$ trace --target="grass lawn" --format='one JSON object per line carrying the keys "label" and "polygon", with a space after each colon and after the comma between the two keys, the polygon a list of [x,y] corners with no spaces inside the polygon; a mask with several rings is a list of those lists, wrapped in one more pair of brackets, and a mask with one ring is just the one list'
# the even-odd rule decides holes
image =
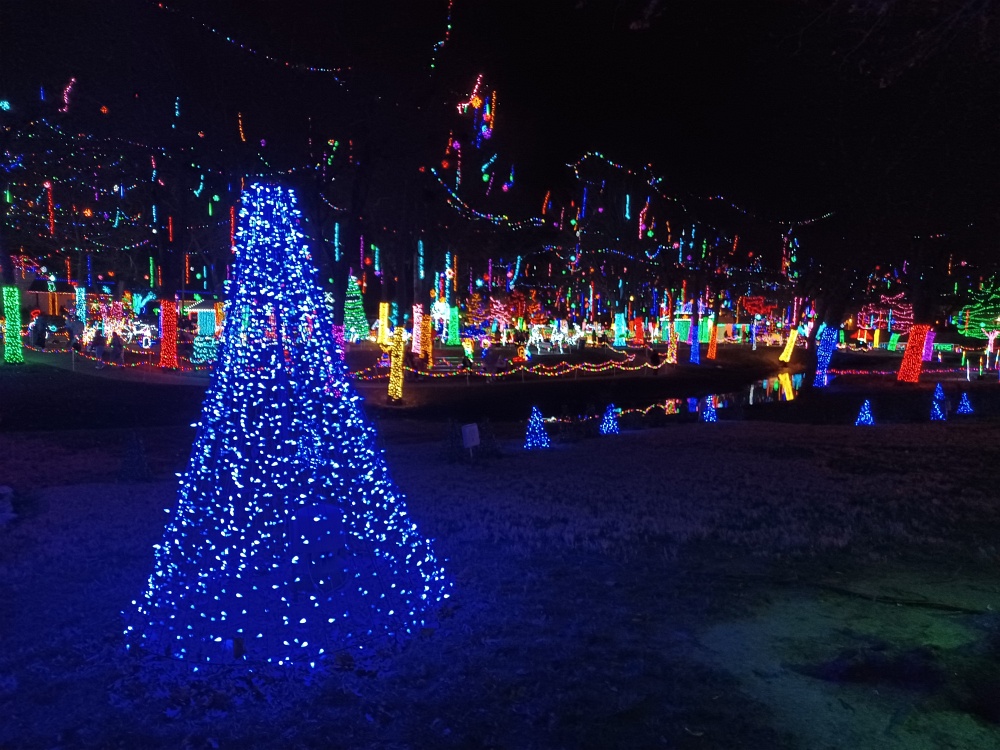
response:
{"label": "grass lawn", "polygon": [[[141,592],[176,484],[171,476],[185,467],[199,395],[180,386],[112,389],[100,379],[12,376],[0,368],[6,390],[48,401],[72,397],[91,410],[91,387],[113,414],[138,413],[137,423],[104,419],[98,409],[72,427],[39,419],[28,429],[13,429],[0,405],[0,482],[15,487],[17,519],[0,530],[0,748],[877,748],[1000,748],[1000,613],[1000,506],[994,486],[1000,427],[987,384],[945,383],[950,397],[969,387],[977,415],[933,424],[924,417],[933,383],[901,390],[892,383],[842,380],[830,393],[755,411],[707,425],[679,417],[624,421],[622,435],[601,437],[565,432],[549,451],[522,451],[524,416],[496,424],[497,450],[468,459],[452,448],[446,415],[376,409],[389,465],[423,534],[436,538],[435,549],[455,583],[453,597],[429,629],[396,653],[382,653],[365,665],[339,660],[314,673],[223,668],[193,675],[183,663],[122,653],[120,610]],[[118,481],[133,435],[142,437],[153,481]],[[859,398],[872,398],[877,427],[853,428]],[[491,397],[491,387],[454,386]]]}

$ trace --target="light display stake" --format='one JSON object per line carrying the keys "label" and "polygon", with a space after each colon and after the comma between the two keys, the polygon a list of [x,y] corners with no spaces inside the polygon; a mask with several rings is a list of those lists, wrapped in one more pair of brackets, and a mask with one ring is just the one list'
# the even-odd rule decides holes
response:
{"label": "light display stake", "polygon": [[174,301],[160,300],[160,352],[158,366],[162,368],[169,368],[174,369],[178,368],[177,347],[177,306]]}
{"label": "light display stake", "polygon": [[863,403],[859,411],[855,424],[855,426],[871,426],[875,425],[871,411],[870,401],[866,399]]}
{"label": "light display stake", "polygon": [[626,344],[626,337],[627,327],[625,313],[616,313],[614,321],[614,331],[615,335],[613,343],[613,346],[618,347],[624,347]]}
{"label": "light display stake", "polygon": [[425,280],[425,253],[423,240],[421,238],[418,242],[418,276],[420,280]]}
{"label": "light display stake", "polygon": [[783,350],[779,358],[779,362],[789,363],[794,350],[798,335],[798,328],[792,328],[789,334]]}
{"label": "light display stake", "polygon": [[617,411],[613,404],[609,404],[605,411],[599,429],[601,435],[616,435],[620,433]]}
{"label": "light display stake", "polygon": [[973,413],[973,409],[969,401],[967,393],[963,392],[961,395],[960,401],[955,413],[958,415],[967,415]]}
{"label": "light display stake", "polygon": [[816,356],[817,360],[817,367],[814,379],[813,386],[817,388],[827,387],[828,383],[828,369],[832,355],[836,348],[839,337],[839,329],[831,326],[826,326],[818,336]]}
{"label": "light display stake", "polygon": [[19,364],[24,362],[23,347],[21,332],[20,290],[15,286],[4,286],[2,289],[5,324],[4,325],[4,363],[9,364]]}
{"label": "light display stake", "polygon": [[712,395],[705,398],[704,407],[700,414],[700,421],[707,423],[714,423],[718,421],[717,413]]}
{"label": "light display stake", "polygon": [[449,315],[446,346],[460,346],[460,329],[459,308],[454,306],[450,308]]}
{"label": "light display stake", "polygon": [[904,355],[896,379],[900,382],[918,383],[921,374],[924,345],[931,326],[923,324],[911,326],[907,345],[904,351]]}
{"label": "light display stake", "polygon": [[394,330],[391,343],[391,353],[390,370],[388,386],[388,398],[391,403],[397,403],[401,401],[403,396],[404,352],[404,344],[403,339],[404,329],[401,325]]}
{"label": "light display stake", "polygon": [[533,407],[527,426],[524,450],[546,449],[551,446],[541,413],[537,407]]}
{"label": "light display stake", "polygon": [[426,609],[447,596],[450,586],[430,547],[406,513],[405,500],[390,477],[385,459],[332,340],[332,328],[309,252],[297,228],[299,217],[291,190],[256,184],[249,187],[242,200],[235,267],[218,363],[207,391],[189,464],[180,481],[177,504],[166,524],[144,595],[126,616],[127,646],[198,663],[265,663],[314,667],[339,651],[372,652],[378,644],[404,638],[425,626]]}

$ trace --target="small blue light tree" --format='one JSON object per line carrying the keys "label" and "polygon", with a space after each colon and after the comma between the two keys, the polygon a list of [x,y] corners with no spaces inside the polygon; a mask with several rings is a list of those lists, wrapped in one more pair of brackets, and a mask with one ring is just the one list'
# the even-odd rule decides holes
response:
{"label": "small blue light tree", "polygon": [[931,421],[946,421],[946,416],[942,408],[942,402],[935,399],[932,403],[930,418]]}
{"label": "small blue light tree", "polygon": [[718,421],[717,412],[711,396],[705,397],[705,404],[703,409],[700,414],[700,421],[707,423],[714,423]]}
{"label": "small blue light tree", "polygon": [[871,411],[870,401],[866,399],[862,405],[855,423],[855,426],[871,426],[875,425]]}
{"label": "small blue light tree", "polygon": [[601,435],[616,435],[620,433],[617,411],[613,404],[609,404],[604,414],[599,429]]}
{"label": "small blue light tree", "polygon": [[419,536],[397,489],[332,340],[332,327],[309,251],[303,243],[292,190],[255,183],[243,195],[234,271],[216,369],[207,392],[190,460],[180,481],[178,500],[154,554],[154,567],[144,594],[126,615],[127,646],[195,662],[244,661],[313,665],[337,652],[397,640],[423,626],[425,609],[448,595],[449,584],[431,549],[431,540]]}
{"label": "small blue light tree", "polygon": [[945,400],[945,396],[942,385],[939,381],[935,387],[934,391],[933,396],[934,401],[940,403]]}
{"label": "small blue light tree", "polygon": [[528,423],[524,447],[526,450],[541,449],[545,449],[550,447],[550,442],[541,413],[537,407],[533,407]]}
{"label": "small blue light tree", "polygon": [[960,401],[956,410],[956,414],[961,415],[973,414],[973,409],[970,403],[966,392],[961,393]]}

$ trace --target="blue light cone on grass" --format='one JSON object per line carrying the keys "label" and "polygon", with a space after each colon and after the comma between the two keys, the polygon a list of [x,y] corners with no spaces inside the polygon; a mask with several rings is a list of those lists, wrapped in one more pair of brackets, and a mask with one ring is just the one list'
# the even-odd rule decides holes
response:
{"label": "blue light cone on grass", "polygon": [[946,416],[941,405],[942,401],[934,400],[932,404],[930,416],[930,421],[946,421]]}
{"label": "blue light cone on grass", "polygon": [[974,413],[968,398],[967,393],[963,392],[958,406],[956,410],[956,414],[961,415],[966,415]]}
{"label": "blue light cone on grass", "polygon": [[935,387],[933,398],[935,402],[943,402],[945,398],[943,388],[940,382],[938,382]]}
{"label": "blue light cone on grass", "polygon": [[871,411],[870,401],[866,399],[863,403],[859,411],[859,413],[854,426],[871,426],[875,425]]}
{"label": "blue light cone on grass", "polygon": [[620,433],[617,411],[612,403],[607,408],[603,416],[602,421],[599,427],[600,434],[605,435],[616,435]]}
{"label": "blue light cone on grass", "polygon": [[718,421],[717,412],[711,396],[705,398],[705,406],[700,415],[700,421],[707,423],[714,423]]}
{"label": "blue light cone on grass", "polygon": [[381,450],[332,340],[332,326],[308,248],[304,245],[292,190],[255,183],[243,194],[233,277],[216,366],[205,398],[193,448],[160,543],[154,546],[154,565],[144,593],[125,615],[127,646],[200,664],[241,662],[309,665],[350,649],[356,657],[397,641],[424,627],[426,610],[447,596],[450,585],[427,540],[408,516],[404,498],[391,479]]}
{"label": "blue light cone on grass", "polygon": [[541,413],[537,407],[533,407],[528,423],[524,447],[526,450],[541,449],[545,449],[550,447],[550,442]]}

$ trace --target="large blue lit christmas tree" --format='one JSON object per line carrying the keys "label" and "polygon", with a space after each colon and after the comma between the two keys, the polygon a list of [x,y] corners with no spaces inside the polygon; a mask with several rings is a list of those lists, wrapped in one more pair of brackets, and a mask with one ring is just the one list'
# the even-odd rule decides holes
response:
{"label": "large blue lit christmas tree", "polygon": [[394,483],[332,340],[331,326],[308,249],[303,244],[293,192],[280,187],[255,184],[243,196],[234,273],[218,356],[187,470],[181,477],[177,505],[167,522],[145,593],[125,617],[128,646],[198,662],[263,662],[313,665],[346,649],[367,649],[398,640],[422,626],[427,608],[446,596],[449,585],[427,539],[419,536]]}

